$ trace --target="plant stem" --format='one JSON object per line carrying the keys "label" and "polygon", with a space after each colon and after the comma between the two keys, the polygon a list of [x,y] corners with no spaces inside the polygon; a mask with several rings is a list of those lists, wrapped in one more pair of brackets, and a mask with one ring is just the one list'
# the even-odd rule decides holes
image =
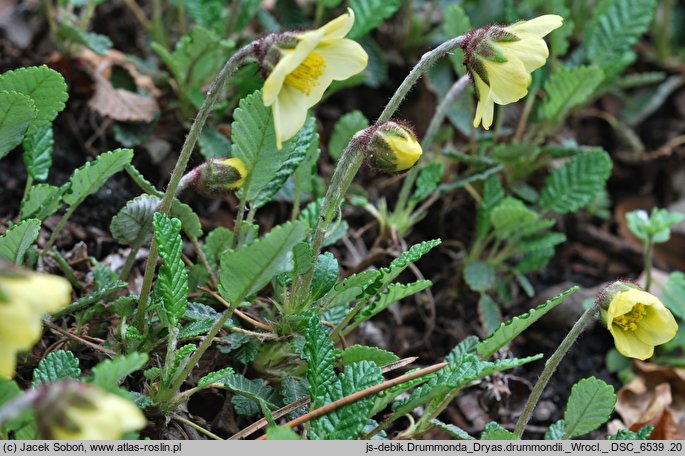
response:
{"label": "plant stem", "polygon": [[[195,145],[210,113],[227,79],[243,64],[249,60],[253,52],[253,45],[250,43],[237,51],[225,64],[212,83],[203,104],[195,118],[184,143],[167,188],[158,211],[168,216],[179,183],[182,178]],[[141,331],[144,324],[145,309],[150,293],[155,268],[158,256],[158,245],[154,237],[151,244],[135,318],[135,326]]]}
{"label": "plant stem", "polygon": [[44,256],[49,253],[51,249],[59,234],[64,227],[71,216],[80,203],[82,201],[79,201],[75,204],[71,205],[61,219],[58,224],[53,231],[49,239],[43,249],[40,255]]}
{"label": "plant stem", "polygon": [[201,433],[210,438],[214,440],[218,440],[223,441],[224,439],[220,437],[208,430],[193,422],[182,417],[178,415],[174,415],[174,419],[181,423],[191,427]]}
{"label": "plant stem", "polygon": [[243,191],[242,196],[241,196],[238,209],[234,223],[233,235],[231,241],[231,248],[237,248],[238,244],[246,209],[246,199],[247,197],[246,192]]}
{"label": "plant stem", "polygon": [[559,364],[578,337],[586,328],[600,309],[594,304],[586,310],[570,330],[557,349],[547,361],[543,370],[530,395],[522,413],[517,422],[514,433],[519,437],[521,437],[545,387]]}
{"label": "plant stem", "polygon": [[37,389],[32,389],[25,392],[18,397],[4,404],[4,407],[0,408],[0,427],[6,422],[11,420],[17,417],[27,409],[33,406],[34,402],[44,393]]}
{"label": "plant stem", "polygon": [[649,292],[650,290],[652,279],[652,267],[653,245],[653,241],[650,236],[644,246],[644,253],[645,273],[646,277],[645,282],[645,291]]}
{"label": "plant stem", "polygon": [[29,193],[33,183],[33,179],[31,175],[28,175],[22,199],[23,203],[26,199]]}

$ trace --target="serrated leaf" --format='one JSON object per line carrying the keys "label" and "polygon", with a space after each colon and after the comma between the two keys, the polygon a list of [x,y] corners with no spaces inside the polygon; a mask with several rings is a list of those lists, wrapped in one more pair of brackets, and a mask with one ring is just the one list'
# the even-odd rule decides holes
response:
{"label": "serrated leaf", "polygon": [[279,160],[280,167],[269,181],[251,197],[248,191],[248,198],[252,203],[254,207],[259,208],[271,201],[273,197],[283,186],[288,179],[296,170],[305,159],[316,134],[316,121],[314,117],[309,117],[300,131],[293,139],[287,141],[284,145],[283,150],[279,151],[284,159]]}
{"label": "serrated leaf", "polygon": [[152,233],[152,224],[153,216],[157,209],[160,203],[160,199],[154,196],[143,194],[129,201],[112,219],[110,225],[110,230],[113,236],[120,244],[127,245],[140,245],[146,243],[151,239]]}
{"label": "serrated leaf", "polygon": [[200,151],[204,157],[208,160],[219,157],[226,158],[231,156],[231,151],[232,145],[229,139],[217,129],[206,126],[203,129],[198,142],[200,147]]}
{"label": "serrated leaf", "polygon": [[215,322],[215,319],[205,319],[201,320],[193,321],[183,326],[180,330],[178,334],[178,340],[183,340],[201,335],[207,334]]}
{"label": "serrated leaf", "polygon": [[98,191],[110,177],[122,170],[130,163],[133,157],[133,151],[130,149],[117,149],[112,151],[101,154],[95,160],[88,162],[73,172],[68,183],[65,185],[66,191],[64,192],[63,199],[66,204],[73,205],[77,205],[88,196]]}
{"label": "serrated leaf", "polygon": [[227,367],[218,371],[215,371],[205,375],[198,381],[198,387],[204,387],[221,381],[235,372],[231,367]]}
{"label": "serrated leaf", "polygon": [[551,248],[566,241],[566,237],[563,233],[554,232],[550,233],[546,233],[532,237],[532,238],[522,240],[519,244],[519,249],[522,253],[526,253],[542,249]]}
{"label": "serrated leaf", "polygon": [[312,290],[311,294],[313,302],[324,296],[335,284],[338,278],[339,272],[338,262],[334,255],[330,252],[326,252],[319,255],[315,264],[312,282]]}
{"label": "serrated leaf", "polygon": [[572,108],[586,102],[588,98],[592,95],[603,79],[603,73],[599,68],[593,67],[561,67],[551,75],[544,85],[544,89],[548,97],[541,107],[541,112],[543,117],[555,124],[561,122]]}
{"label": "serrated leaf", "polygon": [[[220,34],[224,33],[229,12],[229,8],[224,0],[183,0],[183,4],[192,18],[202,27],[212,30],[216,33]],[[245,2],[239,2],[241,6]]]}
{"label": "serrated leaf", "polygon": [[340,356],[340,363],[343,365],[349,365],[361,361],[368,361],[376,363],[380,367],[390,364],[399,360],[400,358],[393,353],[376,347],[359,345],[353,345],[343,350]]}
{"label": "serrated leaf", "polygon": [[[178,348],[174,351],[174,357],[173,364],[167,373],[166,378],[169,379],[173,378],[173,376],[181,367],[186,360],[197,350],[197,346],[193,343],[189,343],[182,346]],[[169,368],[169,365],[164,367]]]}
{"label": "serrated leaf", "polygon": [[[52,122],[56,118],[57,114],[63,110],[68,97],[66,84],[61,74],[44,65],[37,67],[25,67],[0,74],[0,91],[16,92],[30,97],[34,104],[36,112],[35,123],[40,124]],[[5,103],[0,103],[1,107]]]}
{"label": "serrated leaf", "polygon": [[392,304],[398,301],[428,288],[433,284],[430,280],[419,280],[408,284],[395,283],[388,285],[386,290],[382,291],[375,300],[361,310],[355,318],[356,323],[368,320],[379,313],[384,310]]}
{"label": "serrated leaf", "polygon": [[525,313],[513,318],[509,321],[501,324],[489,337],[481,341],[477,346],[477,352],[483,359],[487,359],[500,348],[508,343],[539,319],[562,302],[569,296],[579,289],[577,286],[567,290]]}
{"label": "serrated leaf", "polygon": [[[104,288],[93,291],[83,296],[68,306],[68,308],[71,314],[82,311],[114,294],[120,290],[128,287],[128,283],[121,281],[117,281]],[[53,315],[60,315],[62,311],[58,311],[57,313],[53,313]]]}
{"label": "serrated leaf", "polygon": [[502,426],[495,422],[489,422],[485,427],[481,435],[480,440],[520,440],[520,438],[515,434],[503,428]]}
{"label": "serrated leaf", "polygon": [[554,248],[550,247],[540,249],[527,253],[524,257],[515,267],[516,271],[523,274],[533,272],[539,270],[548,264],[551,259],[554,255]]}
{"label": "serrated leaf", "polygon": [[62,206],[62,191],[60,187],[56,187],[48,184],[38,184],[32,186],[27,195],[22,201],[20,212],[20,219],[24,220],[32,218],[42,221],[57,211]]}
{"label": "serrated leaf", "polygon": [[274,228],[267,234],[253,242],[228,251],[222,254],[219,278],[221,295],[231,303],[237,303],[242,299],[260,290],[276,275],[284,271],[288,264],[288,254],[297,243],[303,240],[306,226],[301,222],[290,222]]}
{"label": "serrated leaf", "polygon": [[[281,393],[285,403],[290,404],[308,396],[307,384],[305,380],[297,380],[290,376],[291,375],[284,374],[281,380]],[[307,406],[305,405],[289,413],[288,418],[292,420],[307,413]]]}
{"label": "serrated leaf", "polygon": [[23,140],[23,146],[24,152],[23,157],[25,165],[30,176],[36,180],[43,180],[47,179],[49,170],[52,164],[52,153],[54,141],[52,126],[50,123],[38,124],[34,123],[28,130]]}
{"label": "serrated leaf", "polygon": [[609,440],[648,440],[651,434],[654,430],[654,425],[645,425],[636,432],[631,431],[628,429],[619,429],[615,435],[608,435],[606,439]]}
{"label": "serrated leaf", "polygon": [[564,416],[565,428],[563,439],[584,435],[596,429],[607,421],[613,412],[616,399],[613,386],[606,384],[604,381],[591,377],[579,381],[573,387],[571,391]]}
{"label": "serrated leaf", "polygon": [[232,374],[215,383],[235,393],[256,401],[264,401],[267,406],[271,409],[275,409],[279,407],[281,403],[280,397],[277,391],[267,384],[265,380],[261,379],[251,380],[239,374]]}
{"label": "serrated leaf", "polygon": [[474,260],[467,263],[463,271],[464,278],[467,284],[473,291],[482,292],[489,290],[494,285],[495,277],[495,270],[493,266],[486,262],[478,260]]}
{"label": "serrated leaf", "polygon": [[491,212],[504,198],[505,194],[498,176],[491,176],[486,179],[484,183],[483,198],[477,210],[476,229],[477,236],[480,238],[484,238],[492,225],[491,220]]}
{"label": "serrated leaf", "polygon": [[20,93],[12,92],[0,92],[0,159],[21,143],[29,126],[36,118],[37,113],[36,108],[31,98]]}
{"label": "serrated leaf", "polygon": [[116,391],[119,385],[128,375],[141,369],[148,362],[148,355],[144,353],[133,353],[119,356],[113,359],[106,360],[99,363],[92,369],[93,383],[108,391]]}
{"label": "serrated leaf", "polygon": [[37,367],[33,372],[33,379],[32,386],[35,388],[42,384],[46,384],[65,379],[77,379],[81,374],[81,370],[79,366],[79,361],[71,351],[60,350],[49,354],[40,361]]}
{"label": "serrated leaf", "polygon": [[449,435],[457,440],[475,440],[475,438],[470,436],[467,432],[460,428],[452,424],[448,424],[444,423],[437,419],[433,419],[429,422]]}
{"label": "serrated leaf", "polygon": [[[445,37],[450,38],[460,36],[468,32],[473,28],[468,15],[464,10],[463,5],[451,4],[444,9],[444,19],[442,29]],[[448,55],[452,65],[457,74],[462,75],[466,72],[463,62],[464,58],[464,54],[462,48],[458,48]]]}
{"label": "serrated leaf", "polygon": [[311,398],[311,409],[319,408],[327,403],[342,398],[342,389],[334,373],[335,351],[328,332],[322,324],[317,316],[311,316],[308,322],[305,337],[305,343],[303,349],[303,354],[308,364],[306,376],[309,394]]}
{"label": "serrated leaf", "polygon": [[541,193],[540,204],[543,209],[561,213],[573,212],[588,205],[593,199],[595,195],[603,189],[611,173],[612,163],[608,154],[602,150],[594,150],[576,156],[560,167],[553,170],[546,180]]}
{"label": "serrated leaf", "polygon": [[112,41],[107,36],[90,32],[86,32],[72,25],[65,21],[59,21],[59,27],[58,34],[61,39],[84,45],[96,53],[102,55],[106,55],[108,51],[113,45]]}
{"label": "serrated leaf", "polygon": [[345,114],[338,120],[333,129],[328,145],[328,152],[330,156],[337,160],[340,156],[354,134],[368,127],[370,122],[361,111],[355,110]]}
{"label": "serrated leaf", "polygon": [[179,219],[172,219],[160,213],[155,213],[153,220],[155,238],[159,245],[159,253],[163,260],[155,287],[160,290],[166,317],[171,326],[175,326],[178,321],[185,313],[188,303],[187,299],[188,289],[188,274],[182,259],[183,242],[180,235],[181,223]]}
{"label": "serrated leaf", "polygon": [[604,10],[598,11],[586,30],[586,36],[585,45],[589,59],[598,65],[603,66],[614,61],[616,57],[632,47],[648,29],[652,21],[656,6],[656,0],[617,0],[605,3],[607,6]]}
{"label": "serrated leaf", "polygon": [[230,249],[233,237],[233,232],[225,227],[217,227],[208,234],[205,239],[205,243],[203,246],[203,250],[210,265],[214,265],[218,263],[221,256],[224,252]]}
{"label": "serrated leaf", "polygon": [[356,39],[366,34],[378,26],[386,19],[390,17],[400,8],[401,4],[400,0],[350,0],[349,5],[355,13],[355,22],[347,37],[351,39]]}
{"label": "serrated leaf", "polygon": [[174,200],[171,208],[171,216],[181,220],[183,231],[190,237],[198,238],[202,236],[203,232],[201,223],[199,217],[190,206],[177,200]]}
{"label": "serrated leaf", "polygon": [[565,423],[563,419],[560,419],[552,424],[544,434],[544,440],[560,440],[564,434],[565,430]]}
{"label": "serrated leaf", "polygon": [[529,224],[537,221],[539,217],[537,213],[529,209],[520,201],[514,198],[508,197],[500,202],[497,206],[493,208],[490,214],[491,221],[498,239],[505,240],[509,240],[524,235],[521,229],[522,225]]}
{"label": "serrated leaf", "polygon": [[15,225],[0,236],[0,259],[19,265],[23,264],[25,254],[38,237],[40,230],[41,224],[40,220],[34,219],[27,219]]}
{"label": "serrated leaf", "polygon": [[248,175],[240,191],[246,192],[247,200],[252,201],[259,196],[261,191],[272,181],[286,160],[285,152],[277,149],[275,132],[271,110],[263,105],[261,89],[242,99],[239,106],[234,112],[234,121],[232,125],[233,155],[244,162]]}
{"label": "serrated leaf", "polygon": [[681,319],[685,319],[685,274],[678,271],[670,274],[662,289],[662,299],[667,308],[677,317]]}
{"label": "serrated leaf", "polygon": [[474,355],[479,341],[478,337],[474,336],[469,336],[463,340],[452,349],[449,354],[445,357],[445,361],[451,365],[461,364],[464,360],[466,355]]}
{"label": "serrated leaf", "polygon": [[416,181],[416,188],[410,199],[412,202],[418,202],[426,197],[437,188],[437,186],[441,179],[444,171],[444,166],[442,162],[432,161],[422,168]]}

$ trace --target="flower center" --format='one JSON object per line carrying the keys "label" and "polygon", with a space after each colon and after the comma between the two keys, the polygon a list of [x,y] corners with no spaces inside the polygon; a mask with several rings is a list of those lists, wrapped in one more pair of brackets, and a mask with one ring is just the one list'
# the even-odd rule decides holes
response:
{"label": "flower center", "polygon": [[616,324],[624,330],[629,331],[635,331],[637,328],[639,322],[645,317],[647,313],[645,305],[641,304],[636,304],[631,311],[614,319],[612,324]]}
{"label": "flower center", "polygon": [[323,57],[315,52],[311,52],[299,66],[294,71],[286,76],[285,83],[292,87],[296,88],[307,95],[310,95],[313,88],[319,84],[318,80],[321,76],[325,67],[325,61]]}

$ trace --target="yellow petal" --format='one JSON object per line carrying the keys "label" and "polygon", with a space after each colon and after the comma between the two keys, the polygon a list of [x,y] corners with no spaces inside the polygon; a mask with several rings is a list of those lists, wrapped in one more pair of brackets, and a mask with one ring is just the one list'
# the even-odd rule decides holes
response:
{"label": "yellow petal", "polygon": [[265,81],[263,88],[263,101],[265,106],[271,106],[275,101],[287,75],[294,71],[307,57],[316,47],[323,37],[323,32],[317,30],[302,33],[298,36],[300,40],[294,49],[289,49],[281,50],[282,56]]}
{"label": "yellow petal", "polygon": [[508,60],[517,59],[523,63],[525,70],[529,73],[543,66],[548,58],[549,54],[548,48],[544,40],[532,34],[520,34],[520,41],[502,42],[498,43]]}
{"label": "yellow petal", "polygon": [[497,63],[486,60],[482,60],[488,77],[491,90],[491,97],[498,104],[503,105],[515,102],[524,97],[527,93],[527,88],[531,81],[531,76],[525,69],[523,63],[517,59],[512,59],[504,63]]}
{"label": "yellow petal", "polygon": [[0,342],[0,378],[5,378],[9,379],[13,377],[16,366],[16,352],[13,347],[9,346],[2,342]]}
{"label": "yellow petal", "polygon": [[527,33],[535,35],[539,37],[544,37],[553,30],[557,29],[563,25],[563,17],[556,15],[545,15],[526,21],[520,21],[504,29],[517,35],[520,33]]}
{"label": "yellow petal", "polygon": [[654,351],[654,346],[646,343],[641,340],[631,331],[625,331],[612,325],[609,329],[614,338],[615,346],[620,353],[625,356],[644,360],[652,356]]}
{"label": "yellow petal", "polygon": [[325,60],[323,79],[338,80],[344,80],[364,70],[368,62],[368,56],[360,44],[352,40],[346,39],[342,39],[328,42],[321,42],[317,47],[315,51]]}
{"label": "yellow petal", "polygon": [[653,345],[660,345],[665,343],[674,338],[678,330],[678,326],[672,314],[660,302],[658,306],[650,306],[646,307],[647,315],[639,322],[636,330],[634,331],[637,337],[644,342]]}
{"label": "yellow petal", "polygon": [[412,137],[404,137],[392,135],[385,135],[384,139],[388,144],[392,150],[395,156],[395,171],[403,171],[412,167],[418,160],[422,154],[422,149],[419,143]]}
{"label": "yellow petal", "polygon": [[305,122],[308,107],[316,103],[320,97],[313,103],[309,104],[314,94],[308,96],[299,90],[288,86],[284,85],[279,93],[276,102],[272,105],[274,120],[274,124],[278,149],[282,149],[282,143],[295,135],[301,129]]}
{"label": "yellow petal", "polygon": [[355,16],[354,11],[350,8],[348,8],[346,13],[332,20],[317,30],[323,32],[325,40],[344,38],[350,30],[354,24]]}
{"label": "yellow petal", "polygon": [[473,72],[471,75],[474,81],[479,98],[473,123],[474,128],[477,128],[479,124],[483,121],[483,126],[487,131],[492,123],[494,115],[494,103],[490,96],[490,89],[480,77],[477,73]]}

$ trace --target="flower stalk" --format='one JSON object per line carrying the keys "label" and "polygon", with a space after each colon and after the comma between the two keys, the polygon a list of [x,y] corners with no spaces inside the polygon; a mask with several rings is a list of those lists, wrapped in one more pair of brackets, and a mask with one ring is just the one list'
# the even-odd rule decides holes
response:
{"label": "flower stalk", "polygon": [[[250,43],[237,51],[226,63],[212,83],[203,104],[195,118],[184,143],[174,169],[168,186],[163,197],[158,211],[168,216],[173,201],[193,150],[211,111],[219,96],[226,81],[242,65],[254,59],[253,51],[254,43]],[[134,322],[139,331],[143,329],[145,321],[145,309],[150,295],[153,277],[159,253],[157,241],[153,238],[150,248],[143,279],[143,283],[140,294]]]}
{"label": "flower stalk", "polygon": [[514,433],[519,437],[521,437],[530,418],[547,384],[557,368],[559,364],[578,337],[585,330],[589,324],[599,312],[598,304],[594,304],[585,311],[574,325],[556,350],[548,360],[526,403],[523,411],[516,424]]}

